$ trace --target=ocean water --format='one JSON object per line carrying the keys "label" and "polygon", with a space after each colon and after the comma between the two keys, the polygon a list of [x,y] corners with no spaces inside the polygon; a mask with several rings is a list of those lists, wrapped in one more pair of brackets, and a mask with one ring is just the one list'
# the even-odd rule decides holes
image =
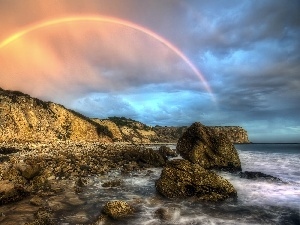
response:
{"label": "ocean water", "polygon": [[[160,175],[162,169],[151,169],[126,175],[122,174],[118,171],[114,171],[107,175],[103,176],[89,177],[89,182],[85,189],[78,196],[78,200],[74,203],[74,193],[69,192],[69,196],[55,196],[56,200],[52,205],[62,205],[67,206],[56,212],[54,220],[55,224],[90,224],[96,221],[105,202],[113,200],[124,200],[135,207],[136,211],[134,215],[124,220],[115,221],[109,220],[104,223],[100,222],[96,224],[117,225],[129,225],[133,224],[158,225],[200,225],[254,224],[300,225],[300,144],[245,144],[236,146],[242,165],[243,171],[257,171],[280,178],[282,181],[274,180],[259,179],[253,180],[240,178],[238,174],[223,172],[217,173],[229,180],[238,191],[238,199],[229,199],[223,202],[217,203],[202,202],[192,198],[181,200],[169,200],[161,196],[156,192],[154,184]],[[19,217],[29,211],[21,200],[20,206],[14,206],[14,213]],[[102,183],[120,178],[124,183],[118,187],[102,187]],[[162,208],[166,210],[166,219],[159,218],[155,212]],[[70,205],[67,199],[72,200]],[[173,149],[177,146],[169,146]]]}

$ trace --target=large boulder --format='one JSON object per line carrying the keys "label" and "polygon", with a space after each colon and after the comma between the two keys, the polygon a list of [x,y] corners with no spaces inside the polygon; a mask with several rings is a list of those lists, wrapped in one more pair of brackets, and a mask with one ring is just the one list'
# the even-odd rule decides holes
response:
{"label": "large boulder", "polygon": [[223,200],[229,197],[235,197],[237,193],[233,186],[225,179],[219,176],[215,173],[207,170],[203,168],[198,164],[194,164],[186,160],[178,159],[168,162],[162,171],[160,178],[157,180],[155,185],[158,192],[168,198],[182,198],[194,196],[202,200],[211,201],[218,201]]}
{"label": "large boulder", "polygon": [[237,152],[232,142],[228,138],[225,134],[215,132],[215,130],[209,127],[203,125],[199,122],[192,124],[180,138],[177,144],[177,150],[181,155],[185,159],[189,160],[191,162],[196,163],[207,169],[218,169],[227,170],[232,172],[237,171],[241,171],[241,165],[239,157]]}

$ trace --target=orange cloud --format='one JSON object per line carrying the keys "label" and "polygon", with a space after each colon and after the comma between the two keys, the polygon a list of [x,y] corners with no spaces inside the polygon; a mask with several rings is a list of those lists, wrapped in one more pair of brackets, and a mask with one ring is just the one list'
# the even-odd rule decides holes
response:
{"label": "orange cloud", "polygon": [[99,91],[107,92],[112,91],[120,91],[140,85],[180,80],[183,76],[190,77],[194,76],[188,65],[184,65],[184,61],[169,48],[154,38],[134,29],[117,24],[108,24],[90,21],[78,21],[73,23],[59,24],[30,32],[17,38],[0,50],[0,73],[1,77],[0,86],[7,89],[17,89],[45,99],[58,99],[63,96],[72,98],[76,95],[80,95],[86,92]]}

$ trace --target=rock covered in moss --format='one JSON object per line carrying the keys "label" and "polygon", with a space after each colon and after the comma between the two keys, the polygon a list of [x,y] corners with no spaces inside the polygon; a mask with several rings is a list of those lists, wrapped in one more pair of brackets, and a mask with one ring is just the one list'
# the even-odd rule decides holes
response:
{"label": "rock covered in moss", "polygon": [[110,201],[106,203],[103,209],[103,213],[107,215],[113,219],[119,219],[127,216],[133,213],[134,209],[128,203],[124,201],[117,200],[115,201]]}
{"label": "rock covered in moss", "polygon": [[232,172],[241,170],[241,165],[239,157],[237,151],[232,143],[225,134],[215,132],[215,130],[209,127],[205,126],[200,123],[194,123],[189,127],[179,140],[177,144],[177,150],[183,158],[188,160],[193,163],[197,163],[206,169],[220,169],[230,171]]}
{"label": "rock covered in moss", "polygon": [[215,173],[207,170],[198,165],[199,164],[194,164],[186,160],[177,159],[168,162],[164,168],[159,179],[157,180],[155,185],[158,192],[168,198],[184,198],[194,196],[202,200],[211,201],[218,201],[223,200],[230,197],[235,197],[237,193],[233,186],[225,179],[219,176]]}

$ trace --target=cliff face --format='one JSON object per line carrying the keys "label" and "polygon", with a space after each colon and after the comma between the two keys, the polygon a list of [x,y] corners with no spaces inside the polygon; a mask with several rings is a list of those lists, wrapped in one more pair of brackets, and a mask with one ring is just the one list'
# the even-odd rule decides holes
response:
{"label": "cliff face", "polygon": [[0,88],[0,142],[5,141],[14,141],[18,142],[27,141],[37,141],[46,142],[54,140],[93,141],[110,142],[111,140],[110,135],[106,128],[77,113],[67,109],[60,105],[50,102],[45,102],[20,92],[12,91],[6,91]]}
{"label": "cliff face", "polygon": [[150,143],[158,140],[159,139],[155,131],[150,127],[140,122],[130,119],[128,119],[124,117],[111,117],[108,119],[94,119],[92,120],[103,126],[106,126],[110,133],[112,133],[113,139],[115,141],[127,142],[139,144],[140,143]]}
{"label": "cliff face", "polygon": [[213,128],[217,133],[221,133],[226,134],[229,139],[232,143],[250,143],[250,140],[249,142],[247,131],[242,128],[243,127],[237,126],[214,126],[210,127]]}

